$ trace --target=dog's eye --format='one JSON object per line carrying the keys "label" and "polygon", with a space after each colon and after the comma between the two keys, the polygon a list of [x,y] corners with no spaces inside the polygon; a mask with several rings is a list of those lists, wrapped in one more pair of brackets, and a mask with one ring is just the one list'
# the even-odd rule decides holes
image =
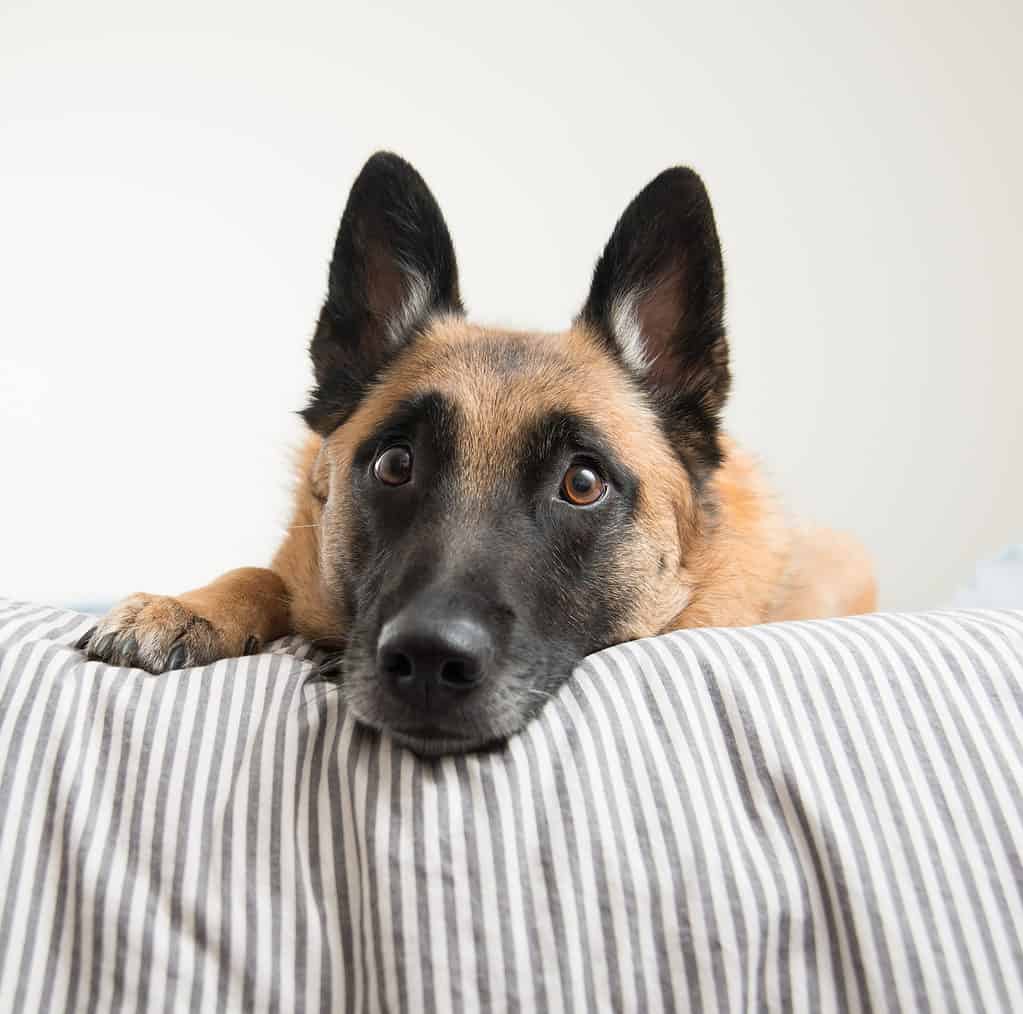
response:
{"label": "dog's eye", "polygon": [[605,494],[607,490],[607,484],[594,468],[584,463],[575,463],[567,470],[562,481],[560,492],[563,499],[576,506],[591,506],[600,500]]}
{"label": "dog's eye", "polygon": [[374,463],[373,470],[376,477],[383,483],[390,486],[401,486],[410,480],[412,472],[412,451],[407,445],[395,445],[386,449],[378,455]]}

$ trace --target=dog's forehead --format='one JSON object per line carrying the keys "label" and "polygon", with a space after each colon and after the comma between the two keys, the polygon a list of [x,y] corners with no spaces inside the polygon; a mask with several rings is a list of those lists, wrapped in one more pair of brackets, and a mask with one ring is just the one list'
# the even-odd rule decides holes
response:
{"label": "dog's forehead", "polygon": [[646,405],[624,373],[595,343],[571,331],[557,334],[509,332],[481,328],[459,322],[436,328],[425,336],[403,371],[420,393],[431,390],[454,405],[461,420],[460,447],[464,463],[482,479],[500,469],[502,462],[516,459],[525,439],[549,418],[570,415],[586,422],[624,457],[642,431],[648,445],[654,421]]}
{"label": "dog's forehead", "polygon": [[437,394],[454,408],[458,418],[456,455],[468,489],[487,489],[519,459],[524,440],[548,417],[570,415],[588,423],[625,464],[641,474],[655,475],[673,467],[673,459],[654,412],[630,378],[591,335],[577,327],[558,333],[506,331],[472,324],[459,317],[440,318],[405,351],[370,392],[338,438],[344,446],[341,460],[364,441],[372,438],[403,406]]}

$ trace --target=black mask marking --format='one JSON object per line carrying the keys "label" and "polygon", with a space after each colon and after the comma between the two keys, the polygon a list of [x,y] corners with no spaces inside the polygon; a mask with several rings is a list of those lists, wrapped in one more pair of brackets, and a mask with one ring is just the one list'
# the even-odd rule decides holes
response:
{"label": "black mask marking", "polygon": [[[445,714],[426,716],[449,732],[455,727],[476,744],[518,729],[583,656],[613,643],[631,606],[618,565],[622,544],[630,537],[640,485],[594,422],[564,411],[539,418],[515,443],[510,460],[497,461],[482,489],[468,485],[466,421],[453,403],[435,392],[405,402],[353,455],[350,480],[354,506],[350,556],[343,576],[353,623],[344,674],[359,715],[372,724],[400,730],[425,720],[388,694],[375,656],[381,629],[405,610],[427,608],[437,617],[469,615],[486,629],[495,653],[480,687]],[[608,495],[590,507],[574,507],[558,495],[565,470],[579,459],[590,463],[608,484]],[[374,476],[373,463],[382,451],[395,444],[407,445],[413,453],[412,478],[402,486],[387,486]]]}

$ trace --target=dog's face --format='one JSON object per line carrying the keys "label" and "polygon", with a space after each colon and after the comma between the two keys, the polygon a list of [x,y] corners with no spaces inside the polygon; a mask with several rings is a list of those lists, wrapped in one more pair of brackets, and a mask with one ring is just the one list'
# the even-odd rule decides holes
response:
{"label": "dog's face", "polygon": [[329,294],[311,347],[317,384],[304,417],[325,438],[312,482],[320,506],[320,564],[324,585],[348,632],[341,687],[355,716],[426,753],[472,748],[509,735],[528,721],[583,656],[608,645],[661,630],[684,609],[689,592],[685,566],[706,512],[706,482],[720,460],[717,417],[728,388],[727,349],[722,331],[722,264],[709,203],[699,178],[687,170],[669,170],[650,184],[628,208],[598,263],[589,299],[574,326],[562,334],[526,334],[476,327],[462,317],[453,247],[438,207],[418,174],[394,155],[371,158],[353,187],[331,263]]}

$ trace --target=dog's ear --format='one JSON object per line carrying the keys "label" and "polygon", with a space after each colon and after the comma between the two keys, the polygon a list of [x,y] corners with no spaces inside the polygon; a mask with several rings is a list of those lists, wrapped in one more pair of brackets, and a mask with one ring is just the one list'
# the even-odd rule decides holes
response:
{"label": "dog's ear", "polygon": [[416,169],[392,153],[380,152],[371,157],[354,182],[340,224],[329,272],[328,292],[310,348],[316,384],[303,417],[314,430],[327,435],[350,415],[373,380],[435,313],[462,313],[454,248],[437,202]]}
{"label": "dog's ear", "polygon": [[721,462],[717,421],[730,387],[728,352],[723,320],[724,287],[722,258],[710,200],[701,179],[688,168],[667,169],[646,186],[625,210],[596,266],[589,296],[579,317],[648,392],[683,459],[699,480]]}

